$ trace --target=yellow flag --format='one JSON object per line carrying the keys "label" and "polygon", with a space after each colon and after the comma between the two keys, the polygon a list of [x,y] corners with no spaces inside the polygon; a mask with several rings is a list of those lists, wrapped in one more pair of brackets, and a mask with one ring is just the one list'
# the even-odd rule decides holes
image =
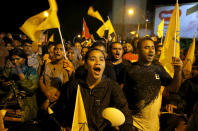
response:
{"label": "yellow flag", "polygon": [[93,43],[91,39],[89,39],[89,40],[86,45],[86,46],[91,47]]}
{"label": "yellow flag", "polygon": [[180,37],[179,33],[180,29],[179,20],[179,6],[177,2],[173,11],[172,15],[170,19],[167,31],[165,38],[163,47],[161,55],[159,61],[167,72],[168,72],[171,77],[173,78],[174,73],[174,69],[172,64],[172,58],[173,56],[178,57],[180,57]]}
{"label": "yellow flag", "polygon": [[88,15],[89,15],[96,18],[102,22],[104,23],[104,21],[99,12],[98,11],[94,11],[93,7],[91,5],[88,10]]}
{"label": "yellow flag", "polygon": [[40,23],[44,21],[45,17],[44,16],[44,12],[42,12],[36,15],[31,17],[24,22],[24,23],[19,29],[25,34],[33,41],[38,42],[40,38],[41,34],[42,36],[42,32],[40,29],[38,32],[37,28],[40,24]]}
{"label": "yellow flag", "polygon": [[54,34],[52,34],[49,39],[50,42],[54,42]]}
{"label": "yellow flag", "polygon": [[42,35],[43,30],[45,30],[53,28],[60,28],[59,19],[58,21],[57,12],[57,6],[55,0],[48,0],[50,7],[49,9],[27,19],[24,23],[19,29],[25,34],[33,41],[38,42],[40,40],[40,36]]}
{"label": "yellow flag", "polygon": [[37,30],[45,30],[55,28],[60,28],[60,24],[58,19],[57,12],[58,10],[57,5],[55,0],[48,0],[50,7],[46,12],[45,10],[46,18],[38,27]]}
{"label": "yellow flag", "polygon": [[105,30],[107,30],[108,28],[109,32],[108,33],[109,35],[113,33],[114,31],[115,33],[115,31],[111,22],[109,18],[97,31],[96,33],[101,37],[105,36],[104,35]]}
{"label": "yellow flag", "polygon": [[184,71],[184,76],[189,76],[191,74],[193,61],[195,56],[195,37],[194,35],[193,41],[188,50],[188,52],[184,62],[183,73]]}
{"label": "yellow flag", "polygon": [[162,38],[163,37],[164,25],[164,18],[158,26],[158,28],[157,33],[159,38]]}
{"label": "yellow flag", "polygon": [[87,120],[86,113],[84,106],[83,100],[81,95],[80,86],[78,85],[77,93],[76,97],[76,101],[75,105],[74,114],[73,118],[72,127],[71,131],[89,131],[88,124]]}

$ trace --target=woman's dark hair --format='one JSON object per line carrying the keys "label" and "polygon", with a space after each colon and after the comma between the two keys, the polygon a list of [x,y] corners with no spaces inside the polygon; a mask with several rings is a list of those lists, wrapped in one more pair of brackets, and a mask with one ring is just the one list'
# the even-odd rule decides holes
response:
{"label": "woman's dark hair", "polygon": [[93,43],[91,47],[91,48],[95,48],[97,46],[103,46],[106,50],[106,46],[104,42],[100,41],[97,41]]}
{"label": "woman's dark hair", "polygon": [[9,58],[10,58],[14,55],[16,55],[25,59],[26,60],[27,60],[27,56],[23,50],[19,48],[16,48],[12,49],[9,53]]}
{"label": "woman's dark hair", "polygon": [[87,62],[87,58],[88,59],[91,52],[94,51],[98,51],[102,53],[105,59],[105,55],[104,52],[96,48],[90,48],[86,54],[85,57],[85,62]]}

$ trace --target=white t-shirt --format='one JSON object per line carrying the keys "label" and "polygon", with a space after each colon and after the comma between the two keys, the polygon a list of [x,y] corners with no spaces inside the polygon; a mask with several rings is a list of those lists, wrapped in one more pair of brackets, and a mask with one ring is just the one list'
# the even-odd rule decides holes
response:
{"label": "white t-shirt", "polygon": [[160,112],[162,100],[162,95],[164,88],[163,86],[162,86],[156,99],[148,105],[143,109],[141,111],[137,116],[132,116],[133,120],[133,125],[137,128],[138,128],[139,131],[159,131],[160,128],[159,119]]}

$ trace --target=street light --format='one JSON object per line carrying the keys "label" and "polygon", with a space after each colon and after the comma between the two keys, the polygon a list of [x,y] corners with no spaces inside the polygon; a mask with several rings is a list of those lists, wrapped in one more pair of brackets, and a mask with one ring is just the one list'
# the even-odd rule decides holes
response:
{"label": "street light", "polygon": [[134,10],[133,9],[129,9],[128,12],[129,15],[133,15],[134,14]]}

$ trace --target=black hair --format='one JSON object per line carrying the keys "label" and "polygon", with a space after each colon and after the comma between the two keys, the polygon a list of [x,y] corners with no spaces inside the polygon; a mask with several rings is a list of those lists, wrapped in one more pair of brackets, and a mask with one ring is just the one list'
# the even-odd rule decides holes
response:
{"label": "black hair", "polygon": [[25,43],[33,44],[31,43],[33,43],[32,40],[28,39],[24,40],[23,41],[23,45],[25,45]]}
{"label": "black hair", "polygon": [[106,50],[106,46],[104,42],[100,41],[97,41],[93,43],[91,47],[91,48],[95,48],[97,46],[103,46]]}
{"label": "black hair", "polygon": [[3,39],[3,41],[7,44],[8,43],[12,44],[12,40],[8,37],[5,36]]}
{"label": "black hair", "polygon": [[137,49],[141,49],[142,43],[147,40],[149,40],[153,42],[154,44],[154,42],[151,38],[147,36],[147,37],[140,38],[137,45]]}
{"label": "black hair", "polygon": [[53,42],[49,42],[47,46],[48,46],[48,50],[51,46],[55,46],[55,43]]}
{"label": "black hair", "polygon": [[185,121],[183,122],[187,123],[187,119],[184,115],[180,114],[182,115],[169,114],[162,116],[160,119],[161,128],[163,128],[160,130],[165,131],[175,131],[175,127],[176,128],[179,126],[180,122]]}
{"label": "black hair", "polygon": [[110,49],[112,49],[112,45],[114,44],[118,44],[117,43],[121,45],[123,44],[119,42],[112,42],[110,45]]}
{"label": "black hair", "polygon": [[25,59],[26,60],[27,60],[27,56],[23,50],[19,48],[16,48],[12,49],[9,53],[9,58],[10,58],[15,55],[19,56],[20,57]]}
{"label": "black hair", "polygon": [[85,61],[86,63],[88,59],[91,52],[94,51],[98,51],[102,53],[105,59],[105,55],[104,52],[96,48],[90,48],[86,54],[85,57]]}

